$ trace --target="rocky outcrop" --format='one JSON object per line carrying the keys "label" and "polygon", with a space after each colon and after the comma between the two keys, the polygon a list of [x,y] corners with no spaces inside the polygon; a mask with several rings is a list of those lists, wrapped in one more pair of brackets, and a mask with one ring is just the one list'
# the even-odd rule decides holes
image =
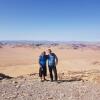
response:
{"label": "rocky outcrop", "polygon": [[[59,80],[56,82],[51,82],[48,80],[44,82],[40,82],[40,80],[38,76],[38,74],[31,74],[23,76],[21,76],[14,78],[8,79],[4,79],[0,81],[0,100],[100,100],[100,84],[97,84],[100,82],[96,82],[93,80],[100,80],[99,77],[100,72],[96,70],[91,71],[79,72],[73,72],[69,71],[69,72],[65,74],[66,73],[60,73],[59,76]],[[49,77],[48,75],[47,80]]]}

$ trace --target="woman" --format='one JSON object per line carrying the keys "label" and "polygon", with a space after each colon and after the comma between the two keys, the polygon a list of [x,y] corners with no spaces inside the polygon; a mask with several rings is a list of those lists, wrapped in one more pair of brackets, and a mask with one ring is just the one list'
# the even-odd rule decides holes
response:
{"label": "woman", "polygon": [[40,56],[39,59],[39,66],[40,64],[39,72],[39,76],[41,79],[41,81],[43,81],[42,78],[45,80],[46,80],[45,77],[46,75],[47,77],[47,73],[46,62],[47,58],[46,53],[47,52],[43,51]]}

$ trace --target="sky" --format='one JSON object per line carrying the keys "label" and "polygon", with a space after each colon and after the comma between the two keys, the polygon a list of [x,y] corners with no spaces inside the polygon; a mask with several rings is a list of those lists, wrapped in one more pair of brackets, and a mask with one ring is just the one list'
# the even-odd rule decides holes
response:
{"label": "sky", "polygon": [[100,0],[0,0],[0,40],[40,40],[59,41],[100,41]]}

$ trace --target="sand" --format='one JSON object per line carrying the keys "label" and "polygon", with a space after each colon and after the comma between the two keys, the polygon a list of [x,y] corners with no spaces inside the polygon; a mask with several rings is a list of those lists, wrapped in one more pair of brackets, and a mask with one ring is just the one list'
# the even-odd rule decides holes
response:
{"label": "sand", "polygon": [[[47,50],[49,47],[44,46],[38,47],[17,47],[13,48],[9,46],[5,46],[2,48],[0,48],[0,73],[3,73],[14,77],[27,74],[34,73],[38,73],[39,66],[38,63],[38,58],[42,51]],[[53,47],[50,47],[52,50],[58,56],[59,62],[57,66],[58,72],[59,73],[63,72],[65,73],[69,71],[80,71],[91,70],[95,69],[100,70],[100,51],[99,49],[95,50],[90,48],[81,49],[83,48],[76,49],[70,48],[64,46],[63,45],[61,49],[61,46],[57,46]]]}

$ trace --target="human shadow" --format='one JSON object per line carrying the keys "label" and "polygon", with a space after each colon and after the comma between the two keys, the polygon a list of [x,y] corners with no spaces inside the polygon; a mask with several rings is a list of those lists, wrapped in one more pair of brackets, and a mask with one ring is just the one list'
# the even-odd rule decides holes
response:
{"label": "human shadow", "polygon": [[76,79],[78,80],[72,79],[68,80],[58,80],[57,83],[60,83],[58,84],[65,82],[71,82],[80,81],[84,81],[81,79]]}
{"label": "human shadow", "polygon": [[6,79],[10,79],[14,77],[11,77],[2,73],[0,73],[0,80]]}

